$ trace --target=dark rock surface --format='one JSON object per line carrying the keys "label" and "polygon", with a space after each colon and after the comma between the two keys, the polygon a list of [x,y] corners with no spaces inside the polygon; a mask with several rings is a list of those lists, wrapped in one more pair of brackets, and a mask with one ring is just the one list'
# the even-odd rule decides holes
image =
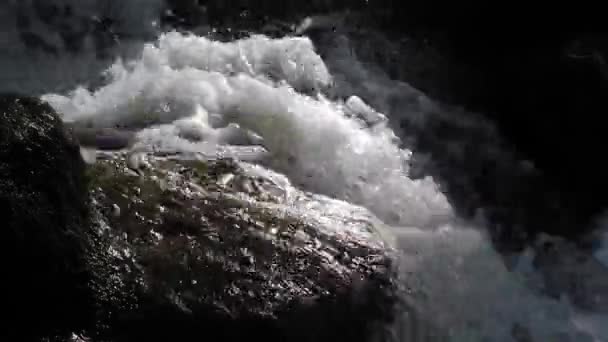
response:
{"label": "dark rock surface", "polygon": [[76,144],[64,131],[60,119],[48,105],[34,99],[8,95],[0,95],[0,211],[3,243],[1,261],[3,276],[2,306],[3,322],[0,334],[8,340],[29,341],[42,336],[61,336],[88,326],[93,318],[93,300],[89,287],[89,278],[86,255],[88,249],[87,220],[87,190],[84,175],[84,166]]}
{"label": "dark rock surface", "polygon": [[[202,339],[213,337],[218,340],[229,341],[255,337],[270,341],[367,341],[384,330],[383,324],[390,323],[395,302],[390,247],[375,231],[383,226],[365,210],[336,200],[301,192],[291,186],[279,175],[259,171],[254,166],[226,161],[211,162],[180,160],[151,155],[128,156],[122,153],[112,153],[104,156],[88,171],[104,234],[108,238],[117,276],[132,295],[132,300],[121,308],[109,308],[114,313],[107,330],[100,335],[113,341],[156,341]],[[143,168],[135,172],[128,167],[128,159],[144,157]]]}
{"label": "dark rock surface", "polygon": [[0,98],[0,211],[4,223],[2,267],[6,278],[2,312],[7,316],[1,337],[21,341],[140,341],[190,340],[212,338],[225,341],[256,337],[269,341],[369,341],[371,337],[385,338],[397,302],[391,242],[383,233],[384,225],[363,208],[297,190],[282,176],[248,164],[240,164],[227,160],[211,161],[185,160],[170,156],[106,151],[88,170],[80,157],[77,141],[49,106],[34,99],[5,95]]}

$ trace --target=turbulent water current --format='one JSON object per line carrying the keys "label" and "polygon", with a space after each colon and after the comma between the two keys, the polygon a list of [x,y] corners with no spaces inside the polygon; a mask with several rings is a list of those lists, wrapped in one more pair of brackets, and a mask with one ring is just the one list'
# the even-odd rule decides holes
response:
{"label": "turbulent water current", "polygon": [[[366,207],[389,226],[401,257],[400,272],[407,309],[403,309],[399,322],[392,327],[396,341],[431,341],[433,333],[448,341],[526,341],[527,335],[534,341],[608,341],[607,321],[601,312],[584,312],[573,305],[567,296],[557,299],[544,295],[539,288],[540,276],[531,263],[533,251],[523,253],[514,268],[508,268],[491,243],[483,219],[473,220],[460,218],[438,181],[429,176],[412,176],[412,160],[417,154],[408,146],[408,129],[395,131],[391,120],[404,117],[417,122],[431,121],[442,114],[434,101],[404,82],[392,80],[377,66],[363,63],[350,48],[352,38],[339,32],[333,33],[331,50],[322,57],[312,40],[303,35],[275,38],[259,35],[228,41],[215,40],[211,36],[171,31],[159,32],[155,16],[160,5],[148,0],[142,13],[128,12],[142,7],[141,1],[125,1],[119,12],[122,20],[131,23],[121,28],[130,38],[100,56],[95,40],[84,34],[80,47],[70,52],[60,33],[43,30],[45,23],[25,9],[30,1],[12,1],[10,11],[0,14],[2,42],[12,49],[0,53],[1,89],[39,95],[54,107],[66,122],[91,127],[118,127],[135,133],[131,148],[202,154],[208,156],[227,154],[252,161],[283,174],[301,188]],[[75,16],[91,16],[99,10],[92,1],[73,1]],[[35,47],[23,42],[25,31],[36,32],[41,41]],[[595,256],[599,262],[608,263],[608,253],[600,249]],[[471,123],[491,132],[493,128],[482,121]],[[76,29],[71,19],[64,19],[65,23]],[[398,97],[402,102],[389,102],[390,97]],[[459,153],[457,141],[451,153]],[[10,14],[20,12],[22,19]]]}

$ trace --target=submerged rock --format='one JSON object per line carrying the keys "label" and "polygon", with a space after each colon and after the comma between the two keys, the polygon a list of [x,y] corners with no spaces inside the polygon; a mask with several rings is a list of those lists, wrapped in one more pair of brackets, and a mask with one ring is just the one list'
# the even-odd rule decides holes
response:
{"label": "submerged rock", "polygon": [[303,192],[291,186],[285,177],[254,165],[227,160],[205,161],[180,159],[175,156],[145,155],[145,166],[138,175],[128,168],[125,153],[105,153],[88,172],[92,191],[116,270],[115,274],[133,295],[131,304],[116,310],[104,337],[115,341],[161,341],[213,336],[222,341],[263,336],[266,341],[366,341],[382,332],[385,324],[391,322],[395,295],[390,239],[383,235],[381,223],[365,209],[340,201]]}
{"label": "submerged rock", "polygon": [[69,336],[70,332],[85,328],[92,320],[93,301],[86,257],[89,238],[87,231],[87,191],[84,175],[85,167],[79,155],[78,147],[70,137],[66,135],[60,120],[51,107],[35,99],[20,97],[13,95],[0,95],[0,212],[3,247],[0,267],[3,275],[2,310],[4,323],[0,335],[8,340],[30,341],[45,336]]}

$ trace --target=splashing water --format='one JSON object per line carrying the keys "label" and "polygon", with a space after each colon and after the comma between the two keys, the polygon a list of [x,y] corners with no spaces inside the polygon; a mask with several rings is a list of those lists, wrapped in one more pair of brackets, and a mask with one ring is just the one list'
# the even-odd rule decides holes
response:
{"label": "splashing water", "polygon": [[[398,140],[381,115],[357,97],[332,101],[322,95],[322,90],[332,86],[334,80],[309,39],[290,37],[275,40],[259,35],[225,44],[202,37],[171,32],[162,35],[156,44],[146,44],[140,57],[126,62],[118,61],[108,71],[108,83],[93,92],[81,87],[67,95],[49,94],[43,96],[69,123],[97,127],[119,126],[138,131],[136,146],[140,148],[167,149],[195,152],[213,145],[262,145],[269,153],[264,165],[284,174],[293,182],[310,191],[342,199],[366,207],[392,227],[404,259],[400,266],[404,285],[408,290],[405,298],[417,318],[399,322],[399,327],[410,330],[397,338],[402,341],[429,341],[429,335],[420,331],[436,328],[453,341],[515,341],[527,334],[535,341],[547,341],[562,338],[572,341],[594,341],[575,327],[575,315],[567,302],[542,297],[527,287],[525,277],[508,271],[480,228],[458,220],[446,197],[432,178],[413,179],[408,176],[411,151],[399,147]],[[366,79],[366,89],[374,89],[374,78]]]}
{"label": "splashing water", "polygon": [[[450,206],[431,179],[412,180],[406,176],[408,151],[401,151],[394,142],[392,131],[385,127],[365,128],[364,124],[346,117],[343,103],[330,102],[319,95],[312,97],[296,92],[296,88],[312,89],[327,86],[331,77],[309,40],[304,38],[288,38],[273,40],[259,36],[231,43],[221,43],[198,37],[169,33],[160,38],[158,45],[147,45],[140,60],[125,64],[116,64],[111,70],[111,83],[93,93],[81,87],[70,96],[48,95],[43,97],[70,121],[85,121],[90,125],[103,127],[112,126],[143,127],[177,122],[177,136],[187,130],[190,135],[206,136],[212,128],[208,117],[213,114],[224,124],[235,123],[258,134],[271,154],[270,166],[286,174],[295,182],[311,190],[366,205],[387,222],[415,226],[431,226],[452,216]],[[165,136],[171,131],[165,130],[157,132]]]}

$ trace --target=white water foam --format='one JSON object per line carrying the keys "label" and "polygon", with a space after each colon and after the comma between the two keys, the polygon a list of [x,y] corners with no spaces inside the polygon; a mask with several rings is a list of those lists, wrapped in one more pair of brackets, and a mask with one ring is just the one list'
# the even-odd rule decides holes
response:
{"label": "white water foam", "polygon": [[[406,176],[408,152],[400,150],[394,142],[392,131],[385,127],[366,128],[362,122],[350,119],[345,115],[343,104],[328,101],[318,94],[314,97],[301,94],[294,88],[315,89],[328,85],[331,79],[320,57],[315,53],[311,41],[305,38],[288,38],[273,40],[261,36],[230,43],[214,42],[202,37],[188,36],[173,32],[162,36],[158,44],[145,46],[141,59],[128,63],[117,63],[110,71],[111,83],[93,93],[81,87],[68,96],[48,95],[43,97],[64,115],[64,119],[101,127],[121,126],[138,127],[177,123],[178,135],[196,135],[205,136],[212,129],[209,116],[214,115],[222,125],[234,123],[252,131],[263,138],[263,143],[272,155],[270,165],[312,191],[334,196],[367,206],[388,222],[414,226],[432,226],[451,217],[452,213],[447,200],[431,179],[412,180]],[[156,130],[165,139],[179,139],[168,130]]]}
{"label": "white water foam", "polygon": [[[533,269],[530,259],[520,261],[520,272],[512,272],[507,269],[499,254],[493,249],[486,236],[478,230],[455,225],[442,227],[437,233],[414,229],[402,230],[397,233],[401,249],[404,253],[403,266],[403,280],[408,289],[406,299],[416,314],[426,318],[432,317],[430,330],[439,328],[449,337],[447,341],[518,341],[516,336],[529,336],[532,341],[594,341],[588,333],[579,328],[576,321],[581,318],[566,299],[558,300],[540,295],[530,283],[534,275],[524,271]],[[403,340],[420,341],[429,341],[419,336]]]}
{"label": "white water foam", "polygon": [[[332,77],[310,41],[305,38],[270,39],[260,36],[228,43],[173,32],[162,35],[157,43],[146,45],[140,58],[126,62],[119,62],[109,69],[109,83],[93,92],[80,88],[67,95],[50,94],[43,97],[62,114],[66,121],[98,127],[119,126],[141,129],[138,144],[152,148],[167,147],[192,151],[210,144],[261,144],[271,153],[266,165],[288,176],[291,181],[307,190],[332,196],[365,206],[393,227],[403,253],[402,272],[403,282],[410,290],[406,298],[420,320],[450,336],[449,341],[515,341],[518,335],[528,334],[536,341],[590,341],[574,323],[575,315],[568,303],[543,297],[528,288],[526,278],[508,271],[481,230],[459,222],[445,196],[431,178],[414,180],[409,177],[407,163],[412,152],[399,148],[393,133],[377,112],[373,124],[357,118],[360,111],[370,115],[374,112],[358,98],[331,102],[318,91],[331,85]],[[230,123],[245,131],[236,139],[223,131]],[[429,341],[406,334],[401,336],[401,341]],[[375,81],[371,77],[366,85],[372,90]]]}

